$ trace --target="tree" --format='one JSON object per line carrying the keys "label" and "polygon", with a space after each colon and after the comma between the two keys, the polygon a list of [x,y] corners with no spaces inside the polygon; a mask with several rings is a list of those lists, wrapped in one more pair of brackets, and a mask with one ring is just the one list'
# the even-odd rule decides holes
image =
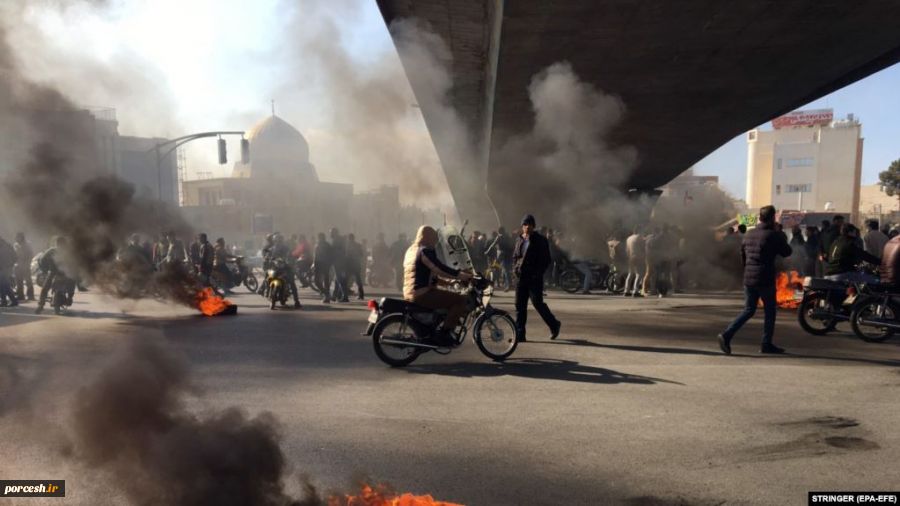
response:
{"label": "tree", "polygon": [[879,179],[885,193],[889,196],[897,196],[900,200],[900,159],[892,161],[887,170],[883,171],[879,174]]}

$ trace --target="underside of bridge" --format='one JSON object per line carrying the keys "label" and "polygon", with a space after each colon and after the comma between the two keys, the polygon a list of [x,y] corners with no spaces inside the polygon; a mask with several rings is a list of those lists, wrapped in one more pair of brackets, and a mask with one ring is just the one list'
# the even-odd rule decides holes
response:
{"label": "underside of bridge", "polygon": [[[416,18],[441,37],[449,50],[443,57],[453,79],[447,100],[462,118],[479,156],[462,164],[436,124],[437,111],[426,101],[419,100],[461,215],[485,223],[494,215],[489,201],[471,187],[486,188],[501,219],[507,223],[535,204],[508,197],[509,178],[528,179],[530,168],[498,166],[497,150],[506,140],[531,129],[535,120],[527,89],[534,75],[556,62],[568,61],[579,77],[604,92],[621,97],[627,112],[608,140],[615,146],[634,146],[639,158],[619,189],[648,191],[664,184],[738,134],[900,61],[900,2],[893,0],[760,0],[727,3],[720,0],[559,0],[376,0],[387,25],[404,18]],[[423,89],[430,81],[410,79],[417,98],[434,91]],[[415,71],[398,43],[408,76]]]}

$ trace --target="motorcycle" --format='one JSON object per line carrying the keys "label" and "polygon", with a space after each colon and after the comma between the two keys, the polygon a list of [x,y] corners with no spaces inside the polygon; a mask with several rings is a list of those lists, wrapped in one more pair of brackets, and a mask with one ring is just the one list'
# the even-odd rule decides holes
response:
{"label": "motorcycle", "polygon": [[614,265],[610,267],[609,273],[606,278],[605,285],[606,289],[611,293],[616,294],[622,293],[625,289],[626,280],[627,276],[627,272],[620,272]]}
{"label": "motorcycle", "polygon": [[289,273],[288,271],[289,267],[283,259],[279,258],[272,262],[271,266],[267,271],[268,297],[270,301],[270,309],[274,310],[278,302],[282,306],[286,306],[289,289],[287,285]]}
{"label": "motorcycle", "polygon": [[[227,271],[227,275],[223,273],[218,273],[211,278],[218,287],[225,287],[229,288],[239,286],[243,284],[251,293],[255,293],[259,287],[258,280],[244,260],[244,256],[235,256],[233,261],[226,262]],[[222,278],[224,274],[225,278]]]}
{"label": "motorcycle", "polygon": [[372,337],[375,352],[379,359],[393,367],[403,367],[415,361],[421,354],[431,351],[441,354],[447,354],[464,342],[470,330],[476,345],[483,354],[495,361],[501,362],[514,353],[518,343],[515,322],[507,312],[489,305],[494,285],[486,278],[478,276],[471,280],[466,291],[469,311],[462,323],[451,332],[453,346],[443,347],[428,343],[429,338],[437,334],[446,315],[446,311],[425,308],[401,299],[385,298],[368,301],[370,311],[367,328],[363,335]]}
{"label": "motorcycle", "polygon": [[560,288],[569,293],[575,293],[581,290],[584,285],[584,278],[585,274],[576,266],[580,263],[587,264],[591,277],[589,285],[590,289],[607,289],[607,277],[610,270],[608,265],[596,262],[573,262],[566,266],[559,275],[559,284]]}
{"label": "motorcycle", "polygon": [[900,329],[900,305],[897,300],[900,295],[896,287],[874,284],[865,284],[860,287],[861,292],[852,307],[850,321],[854,334],[865,342],[883,342],[893,336],[896,331]]}
{"label": "motorcycle", "polygon": [[814,335],[823,335],[834,330],[837,324],[841,322],[850,321],[852,307],[862,283],[846,281],[834,281],[823,278],[805,277],[803,283],[803,296],[798,311],[798,321],[803,330]]}

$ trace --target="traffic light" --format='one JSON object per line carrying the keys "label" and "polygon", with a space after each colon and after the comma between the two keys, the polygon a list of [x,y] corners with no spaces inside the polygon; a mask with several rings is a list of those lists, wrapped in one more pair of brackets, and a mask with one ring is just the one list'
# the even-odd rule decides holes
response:
{"label": "traffic light", "polygon": [[226,141],[220,137],[218,140],[218,152],[219,164],[227,164],[227,156]]}
{"label": "traffic light", "polygon": [[242,138],[241,141],[241,163],[246,165],[250,163],[250,144],[249,140]]}

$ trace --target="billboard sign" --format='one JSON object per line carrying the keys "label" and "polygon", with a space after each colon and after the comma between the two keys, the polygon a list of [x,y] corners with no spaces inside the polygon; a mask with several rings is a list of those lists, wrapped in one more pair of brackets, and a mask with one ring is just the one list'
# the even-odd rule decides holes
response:
{"label": "billboard sign", "polygon": [[833,109],[817,109],[815,110],[805,110],[795,111],[772,120],[772,125],[774,129],[794,127],[804,127],[830,124],[833,120]]}

